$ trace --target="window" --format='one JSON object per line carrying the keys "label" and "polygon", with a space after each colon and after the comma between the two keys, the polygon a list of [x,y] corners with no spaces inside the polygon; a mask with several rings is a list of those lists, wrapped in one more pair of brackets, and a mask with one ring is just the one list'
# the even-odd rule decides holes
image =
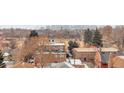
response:
{"label": "window", "polygon": [[51,41],[54,42],[54,40]]}

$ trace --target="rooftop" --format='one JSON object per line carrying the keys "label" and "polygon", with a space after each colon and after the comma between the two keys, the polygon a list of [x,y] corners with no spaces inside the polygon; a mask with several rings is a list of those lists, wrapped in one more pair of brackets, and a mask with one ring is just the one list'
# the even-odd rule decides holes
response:
{"label": "rooftop", "polygon": [[124,56],[117,56],[120,57],[122,59],[124,59]]}
{"label": "rooftop", "polygon": [[55,46],[64,46],[66,44],[62,43],[50,43],[50,45]]}
{"label": "rooftop", "polygon": [[117,68],[124,68],[124,56],[115,56],[117,57],[113,58],[112,63],[112,67]]}
{"label": "rooftop", "polygon": [[[96,52],[98,50],[95,48],[74,48],[75,51],[80,52]],[[115,48],[101,48],[101,51],[104,52],[117,52],[119,50]],[[98,49],[99,51],[99,48]]]}
{"label": "rooftop", "polygon": [[74,48],[75,51],[80,52],[96,52],[96,49],[94,48]]}

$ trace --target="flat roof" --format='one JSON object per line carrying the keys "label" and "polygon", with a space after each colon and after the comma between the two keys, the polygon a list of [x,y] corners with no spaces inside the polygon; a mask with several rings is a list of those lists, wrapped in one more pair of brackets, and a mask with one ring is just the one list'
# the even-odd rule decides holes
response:
{"label": "flat roof", "polygon": [[50,45],[57,46],[64,46],[66,44],[62,43],[50,43]]}
{"label": "flat roof", "polygon": [[102,48],[102,51],[105,52],[115,52],[120,51],[116,48]]}
{"label": "flat roof", "polygon": [[124,56],[117,56],[120,57],[122,59],[124,59]]}
{"label": "flat roof", "polygon": [[[98,50],[95,48],[74,48],[75,51],[80,52],[96,52]],[[104,52],[117,52],[119,50],[115,48],[101,48],[101,51]],[[99,47],[98,49],[100,49]]]}
{"label": "flat roof", "polygon": [[74,48],[75,51],[80,52],[96,52],[96,49],[94,48]]}

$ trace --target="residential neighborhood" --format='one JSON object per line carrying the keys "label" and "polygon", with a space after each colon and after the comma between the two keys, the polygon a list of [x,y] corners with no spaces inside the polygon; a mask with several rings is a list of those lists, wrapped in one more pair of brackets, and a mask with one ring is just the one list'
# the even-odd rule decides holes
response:
{"label": "residential neighborhood", "polygon": [[123,68],[124,66],[124,26],[102,25],[99,26],[95,25],[47,25],[41,26],[43,25],[37,27],[40,27],[36,29],[37,28],[31,29],[34,27],[28,28],[21,28],[21,26],[16,28],[16,26],[8,28],[9,27],[0,28],[0,68]]}

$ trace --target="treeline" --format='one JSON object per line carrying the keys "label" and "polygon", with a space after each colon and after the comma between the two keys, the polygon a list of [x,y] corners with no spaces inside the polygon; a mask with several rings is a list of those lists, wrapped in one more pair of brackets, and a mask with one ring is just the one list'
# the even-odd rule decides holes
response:
{"label": "treeline", "polygon": [[95,31],[90,31],[92,30],[88,29],[84,32],[84,41],[85,45],[90,45],[91,46],[92,45],[98,47],[102,47],[103,45],[102,40],[102,36],[100,32],[99,32],[97,28]]}

